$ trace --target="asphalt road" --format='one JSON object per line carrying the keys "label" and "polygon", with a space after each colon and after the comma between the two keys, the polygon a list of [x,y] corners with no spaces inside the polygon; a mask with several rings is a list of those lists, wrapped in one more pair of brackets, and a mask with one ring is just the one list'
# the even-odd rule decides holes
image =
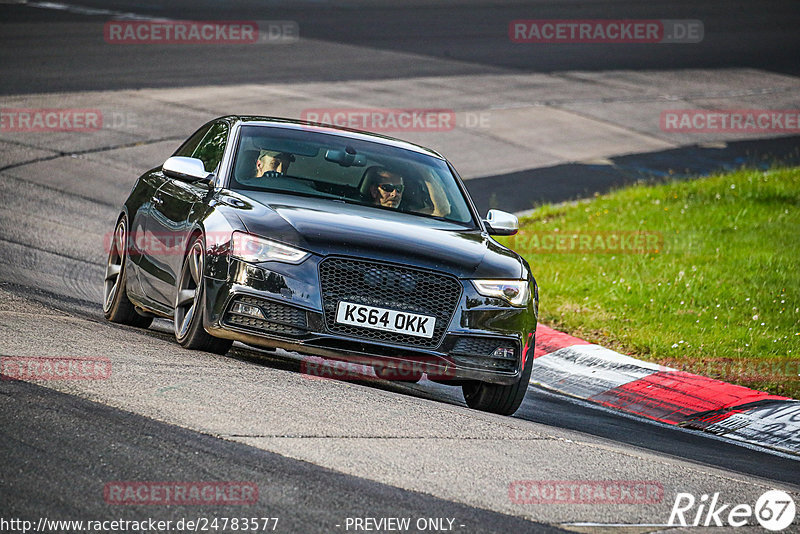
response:
{"label": "asphalt road", "polygon": [[[0,61],[4,75],[0,83],[1,94],[226,84],[356,80],[487,73],[673,69],[750,67],[791,74],[800,72],[796,56],[800,45],[800,7],[793,0],[640,2],[636,0],[573,2],[546,1],[485,3],[464,1],[420,2],[264,2],[249,0],[218,2],[213,0],[160,2],[136,1],[70,0],[46,4],[87,7],[103,10],[95,15],[59,9],[0,5]],[[298,23],[301,40],[293,45],[188,46],[108,45],[103,40],[103,24],[119,13],[188,20],[288,20]],[[605,44],[589,46],[578,44],[515,44],[508,37],[508,22],[517,19],[616,19],[701,20],[705,36],[700,44]],[[45,2],[28,2],[32,7]]]}
{"label": "asphalt road", "polygon": [[[531,388],[516,417],[504,418],[467,410],[457,390],[428,382],[409,386],[378,381],[350,382],[312,380],[300,373],[297,355],[269,354],[237,346],[227,357],[184,351],[174,343],[164,320],[145,332],[107,324],[98,306],[104,259],[102,243],[135,176],[162,158],[209,113],[213,99],[228,101],[232,94],[198,86],[246,84],[250,99],[270,99],[303,109],[315,91],[352,103],[359,90],[376,100],[395,86],[365,83],[431,76],[457,79],[455,90],[490,104],[502,99],[497,89],[484,91],[493,75],[566,72],[557,79],[579,81],[575,70],[598,71],[580,86],[556,86],[553,95],[574,89],[574,104],[605,109],[589,98],[593,91],[636,104],[631,74],[622,83],[606,83],[611,69],[664,70],[664,86],[646,86],[645,96],[669,91],[670,69],[716,68],[721,79],[715,98],[735,93],[738,69],[754,68],[783,75],[798,74],[798,8],[795,2],[735,3],[550,2],[490,5],[473,2],[445,2],[415,6],[363,2],[294,4],[243,2],[89,2],[71,3],[108,10],[93,14],[73,9],[0,4],[0,92],[19,108],[40,93],[69,90],[71,94],[42,96],[44,102],[89,107],[135,105],[137,127],[100,132],[99,136],[29,134],[0,137],[0,352],[5,356],[107,356],[114,366],[111,380],[33,384],[0,382],[0,442],[4,452],[0,477],[1,517],[103,519],[239,513],[237,509],[111,507],[102,500],[102,485],[113,480],[253,480],[261,487],[258,511],[280,516],[285,532],[330,532],[346,516],[455,517],[465,532],[573,530],[577,522],[656,524],[666,522],[675,492],[721,492],[727,499],[750,503],[768,488],[779,487],[800,495],[800,464],[796,459],[616,414]],[[102,25],[114,12],[187,19],[297,20],[303,38],[295,45],[167,47],[106,45],[102,39]],[[701,45],[629,45],[521,47],[507,41],[507,22],[516,18],[646,18],[703,20],[707,36]],[[654,480],[665,487],[665,500],[651,506],[601,504],[526,506],[509,502],[509,483],[522,480]],[[494,174],[492,186],[475,179],[487,202],[499,182],[542,189],[555,200],[588,194],[663,163],[664,139],[645,131],[650,156],[613,158],[618,174],[599,175],[576,166],[536,172]],[[748,90],[745,98],[791,102],[794,94],[776,86]],[[457,158],[472,161],[458,134],[444,140]],[[796,153],[796,137],[777,141],[783,155]],[[719,159],[722,166],[762,145],[754,144]],[[682,148],[668,158],[691,165],[691,153]],[[170,94],[132,91],[143,87],[175,88]],[[426,106],[435,104],[438,88],[429,82]],[[507,132],[510,140],[527,133],[524,123]],[[774,84],[792,85],[793,78],[775,75]],[[694,162],[706,162],[721,153],[695,155]],[[94,97],[91,91],[132,90]],[[490,175],[476,162],[474,176]],[[574,177],[547,191],[566,173]],[[473,96],[470,79],[483,83]],[[529,142],[551,147],[546,138]],[[635,527],[639,533],[660,527]]]}
{"label": "asphalt road", "polygon": [[[0,442],[4,456],[0,497],[3,503],[2,516],[38,522],[39,518],[89,520],[117,519],[139,521],[146,517],[160,521],[231,516],[277,518],[275,532],[331,532],[342,529],[348,517],[388,517],[451,518],[456,531],[498,533],[534,529],[538,532],[564,532],[561,529],[439,499],[331,471],[308,463],[215,438],[23,382],[6,380],[0,382],[1,423]],[[118,505],[105,500],[103,490],[106,482],[127,480],[172,481],[223,480],[249,482],[259,488],[257,502],[232,508],[217,505],[152,507]]]}
{"label": "asphalt road", "polygon": [[766,169],[776,164],[797,165],[800,161],[800,136],[784,136],[773,138],[728,142],[723,148],[693,145],[668,150],[612,157],[600,164],[589,162],[575,162],[497,175],[484,176],[467,181],[470,194],[481,213],[490,208],[498,208],[515,213],[529,211],[533,206],[531,197],[519,191],[536,191],[534,205],[564,202],[591,196],[636,183],[654,183],[669,179],[689,178],[738,169],[744,166]]}

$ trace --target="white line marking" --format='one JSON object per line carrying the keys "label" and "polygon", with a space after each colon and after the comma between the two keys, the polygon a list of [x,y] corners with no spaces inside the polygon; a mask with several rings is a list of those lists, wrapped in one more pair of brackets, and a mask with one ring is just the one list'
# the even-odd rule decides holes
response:
{"label": "white line marking", "polygon": [[[93,16],[103,15],[104,16],[111,16],[118,19],[147,20],[156,20],[156,18],[148,16],[133,13],[104,9],[95,8],[73,5],[64,4],[55,2],[26,2],[24,5],[31,7],[43,9],[49,9],[63,11],[77,14]],[[158,19],[161,20],[168,20],[166,19]]]}
{"label": "white line marking", "polygon": [[681,525],[657,524],[647,524],[643,523],[639,524],[613,523],[605,523],[583,522],[576,522],[572,523],[560,523],[561,525],[570,526],[595,527],[675,527]]}

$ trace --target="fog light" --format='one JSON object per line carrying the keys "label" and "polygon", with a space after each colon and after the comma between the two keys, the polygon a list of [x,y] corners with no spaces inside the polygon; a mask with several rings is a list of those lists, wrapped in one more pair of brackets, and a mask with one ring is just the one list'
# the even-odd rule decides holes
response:
{"label": "fog light", "polygon": [[233,262],[234,264],[238,263],[238,266],[235,271],[234,282],[244,285],[248,285],[255,281],[261,281],[265,280],[265,275],[264,270],[241,262]]}
{"label": "fog light", "polygon": [[498,347],[491,355],[492,358],[511,360],[509,359],[515,359],[515,352],[513,348],[503,347]]}
{"label": "fog light", "polygon": [[264,273],[262,269],[249,265],[246,266],[247,276],[255,280],[264,280]]}
{"label": "fog light", "polygon": [[263,313],[259,307],[239,302],[235,302],[231,308],[231,312],[243,315],[264,319],[266,319]]}

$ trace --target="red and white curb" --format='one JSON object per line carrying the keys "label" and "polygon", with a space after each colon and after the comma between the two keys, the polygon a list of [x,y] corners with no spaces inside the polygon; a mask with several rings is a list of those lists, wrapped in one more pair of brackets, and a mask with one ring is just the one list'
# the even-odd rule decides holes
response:
{"label": "red and white curb", "polygon": [[793,454],[800,454],[800,401],[763,392],[639,360],[539,324],[536,333],[533,370],[530,383],[604,406],[664,423],[695,429]]}

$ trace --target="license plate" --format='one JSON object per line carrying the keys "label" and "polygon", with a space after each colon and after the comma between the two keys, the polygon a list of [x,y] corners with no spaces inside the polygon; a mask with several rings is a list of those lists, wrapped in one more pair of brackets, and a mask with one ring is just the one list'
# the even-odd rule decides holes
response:
{"label": "license plate", "polygon": [[336,318],[337,323],[345,324],[427,338],[433,338],[435,317],[394,310],[375,307],[341,301],[338,306]]}

